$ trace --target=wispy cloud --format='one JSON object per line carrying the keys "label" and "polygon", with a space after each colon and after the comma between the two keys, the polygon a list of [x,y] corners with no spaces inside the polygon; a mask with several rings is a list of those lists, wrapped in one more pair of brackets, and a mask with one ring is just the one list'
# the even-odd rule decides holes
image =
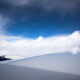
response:
{"label": "wispy cloud", "polygon": [[16,56],[24,56],[29,57],[42,55],[47,54],[54,53],[52,54],[57,53],[72,52],[72,54],[78,54],[76,53],[80,52],[80,33],[79,31],[75,31],[75,32],[69,35],[62,36],[50,37],[44,38],[40,36],[39,38],[35,39],[29,39],[21,37],[12,36],[8,36],[4,35],[0,36],[0,53],[1,55]]}
{"label": "wispy cloud", "polygon": [[5,27],[6,29],[5,24],[6,26],[9,20],[8,18],[2,15],[0,15],[0,34],[4,34],[5,32]]}

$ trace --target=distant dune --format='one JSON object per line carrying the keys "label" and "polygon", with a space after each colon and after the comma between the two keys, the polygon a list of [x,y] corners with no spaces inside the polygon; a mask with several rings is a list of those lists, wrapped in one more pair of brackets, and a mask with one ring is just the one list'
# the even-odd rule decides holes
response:
{"label": "distant dune", "polygon": [[6,65],[8,66],[4,66],[3,68],[0,68],[0,80],[80,80],[80,76],[76,75],[69,74],[63,73],[52,71],[43,70],[31,68],[18,66],[10,65]]}
{"label": "distant dune", "polygon": [[4,63],[5,64],[1,66],[0,64],[0,80],[80,80],[80,63],[79,65],[80,61],[79,63],[80,59],[80,55],[74,55],[67,53],[65,54],[55,54],[45,55],[37,57],[30,58],[26,58],[14,61],[8,61]]}
{"label": "distant dune", "polygon": [[74,55],[73,55],[70,53],[61,53],[57,54],[51,54],[39,56],[30,58],[26,58],[22,60],[18,61],[12,64],[15,65],[24,67],[28,67],[41,69],[45,70],[56,71],[60,72],[69,73],[73,74],[80,75],[80,54]]}

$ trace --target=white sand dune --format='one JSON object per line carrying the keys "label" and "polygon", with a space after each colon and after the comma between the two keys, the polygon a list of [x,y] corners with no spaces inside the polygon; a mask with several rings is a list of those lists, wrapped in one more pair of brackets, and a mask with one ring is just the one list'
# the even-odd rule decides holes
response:
{"label": "white sand dune", "polygon": [[4,65],[0,65],[0,79],[3,80],[80,80],[80,65],[79,63],[80,55],[76,55],[75,57],[75,55],[67,54],[59,54],[61,55],[57,54],[53,55],[52,54],[50,55],[46,55],[37,57],[29,58],[20,59],[16,60],[8,61],[6,65],[6,61]]}

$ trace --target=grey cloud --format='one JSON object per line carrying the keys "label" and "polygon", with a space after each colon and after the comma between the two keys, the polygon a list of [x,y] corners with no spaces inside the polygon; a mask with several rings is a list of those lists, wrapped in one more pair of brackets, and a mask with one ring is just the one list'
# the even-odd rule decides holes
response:
{"label": "grey cloud", "polygon": [[[68,14],[72,16],[73,18],[73,16],[76,17],[74,16],[79,15],[80,9],[80,5],[79,7],[80,3],[80,0],[0,0],[0,4],[4,3],[3,4],[5,5],[6,4],[9,6],[7,7],[3,6],[2,8],[6,7],[4,8],[6,9],[1,9],[0,12],[1,14],[1,10],[4,11],[2,10],[6,10],[2,13],[5,14],[5,11],[9,13],[6,14],[10,13],[8,14],[14,14],[20,12],[24,12],[24,14],[28,15],[27,14],[26,12],[29,12],[31,10],[35,10],[32,8],[36,7],[34,8],[39,9],[37,8],[41,9],[40,8],[44,10],[44,12],[47,11],[46,13],[53,11],[57,12],[56,13],[57,15],[57,13],[62,17],[63,15],[63,19],[65,15],[66,16]],[[33,11],[33,13],[37,13],[37,9],[36,11]],[[0,6],[1,8],[1,4]],[[7,10],[9,11],[6,11]],[[54,13],[53,14],[54,16]]]}
{"label": "grey cloud", "polygon": [[12,5],[19,6],[26,6],[24,5],[30,6],[35,5],[36,6],[37,5],[45,8],[50,10],[56,8],[60,9],[59,8],[66,10],[64,9],[69,10],[74,9],[80,4],[80,0],[1,0],[1,2],[7,3]]}
{"label": "grey cloud", "polygon": [[28,0],[1,0],[0,2],[10,4],[16,6],[21,6],[26,4]]}

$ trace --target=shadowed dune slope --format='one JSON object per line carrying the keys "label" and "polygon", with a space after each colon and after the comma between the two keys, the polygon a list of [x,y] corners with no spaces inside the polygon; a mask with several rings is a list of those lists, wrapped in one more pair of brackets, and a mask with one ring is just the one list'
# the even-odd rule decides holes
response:
{"label": "shadowed dune slope", "polygon": [[17,66],[13,65],[5,65],[7,66],[2,66],[4,67],[0,68],[0,80],[80,80],[80,76],[71,74],[62,73],[54,71],[51,71],[38,69],[26,67]]}

